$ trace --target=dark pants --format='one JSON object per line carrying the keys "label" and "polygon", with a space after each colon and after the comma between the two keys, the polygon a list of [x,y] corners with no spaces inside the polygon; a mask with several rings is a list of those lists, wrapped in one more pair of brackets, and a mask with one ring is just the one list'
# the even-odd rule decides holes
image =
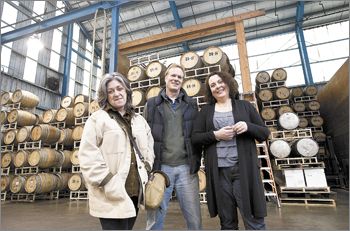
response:
{"label": "dark pants", "polygon": [[99,218],[103,230],[132,230],[136,220],[138,212],[138,208],[137,205],[138,201],[138,197],[131,197],[132,200],[134,204],[136,211],[136,215],[135,217],[120,219],[103,218]]}
{"label": "dark pants", "polygon": [[241,193],[239,175],[239,168],[237,164],[235,167],[227,167],[219,168],[219,179],[221,188],[220,197],[224,205],[219,208],[219,215],[222,231],[227,229],[232,230],[238,230],[238,216],[237,207],[239,208],[244,224],[245,228],[248,230],[259,230],[266,229],[263,216],[262,218],[256,218],[251,215],[246,217],[243,213],[243,205],[241,197]]}

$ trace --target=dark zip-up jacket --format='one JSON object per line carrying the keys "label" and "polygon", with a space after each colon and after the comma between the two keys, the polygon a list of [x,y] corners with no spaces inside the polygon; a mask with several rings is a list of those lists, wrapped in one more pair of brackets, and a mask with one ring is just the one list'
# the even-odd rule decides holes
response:
{"label": "dark zip-up jacket", "polygon": [[[164,125],[164,111],[163,107],[166,102],[165,101],[161,94],[166,89],[162,89],[158,96],[148,99],[146,105],[144,109],[144,115],[151,129],[154,140],[154,147],[155,159],[153,167],[153,170],[160,170],[162,162],[163,143]],[[198,113],[198,107],[194,99],[190,98],[182,88],[181,90],[183,94],[182,100],[185,104],[182,108],[183,118],[183,122],[182,126],[184,134],[186,153],[187,151],[187,162],[190,167],[190,173],[195,174],[199,170],[201,157],[201,149],[191,143],[191,135],[193,126],[193,122],[196,117]]]}

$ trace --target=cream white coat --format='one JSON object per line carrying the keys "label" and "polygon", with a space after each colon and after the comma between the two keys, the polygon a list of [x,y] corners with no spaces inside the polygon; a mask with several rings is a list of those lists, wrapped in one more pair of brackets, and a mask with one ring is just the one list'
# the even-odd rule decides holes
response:
{"label": "cream white coat", "polygon": [[[129,171],[131,160],[131,146],[127,135],[124,131],[114,119],[110,118],[109,114],[103,110],[99,110],[91,115],[85,124],[78,155],[81,170],[88,189],[90,214],[95,217],[104,218],[127,218],[136,216],[136,212],[133,203],[127,193],[125,188],[125,184]],[[135,115],[132,119],[131,124],[133,135],[140,150],[145,159],[152,167],[154,162],[153,139],[150,129],[145,119],[140,115]],[[145,185],[148,179],[147,172],[136,151],[136,155],[138,170],[142,186],[144,196]],[[98,187],[101,183],[110,172],[114,175],[106,185]],[[140,204],[144,204],[144,199]]]}

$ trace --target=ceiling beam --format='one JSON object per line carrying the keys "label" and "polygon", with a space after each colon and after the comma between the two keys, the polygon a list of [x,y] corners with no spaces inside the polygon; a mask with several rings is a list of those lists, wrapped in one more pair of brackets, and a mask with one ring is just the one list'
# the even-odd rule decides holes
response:
{"label": "ceiling beam", "polygon": [[[169,3],[175,22],[176,28],[178,29],[183,28],[182,24],[178,11],[175,1],[169,1]],[[183,47],[185,51],[189,51],[190,50],[187,42],[184,42],[183,45]]]}
{"label": "ceiling beam", "polygon": [[1,44],[3,44],[24,38],[36,33],[40,33],[62,26],[74,22],[87,20],[93,17],[97,9],[109,9],[115,6],[121,5],[127,1],[125,0],[120,1],[111,3],[112,2],[99,2],[95,4],[82,8],[61,15],[33,24],[2,34],[1,39]]}
{"label": "ceiling beam", "polygon": [[213,21],[183,28],[168,32],[163,33],[132,41],[120,44],[119,49],[120,52],[126,54],[150,49],[191,40],[204,37],[218,33],[222,33],[228,31],[234,30],[234,23],[238,21],[265,15],[265,10],[258,10],[256,11],[250,12]]}
{"label": "ceiling beam", "polygon": [[305,84],[308,85],[313,84],[313,79],[307,50],[304,36],[303,32],[303,28],[302,23],[303,25],[304,9],[304,2],[302,1],[298,1],[297,5],[296,14],[296,19],[295,30],[298,46],[299,53],[300,55],[303,72],[305,81]]}

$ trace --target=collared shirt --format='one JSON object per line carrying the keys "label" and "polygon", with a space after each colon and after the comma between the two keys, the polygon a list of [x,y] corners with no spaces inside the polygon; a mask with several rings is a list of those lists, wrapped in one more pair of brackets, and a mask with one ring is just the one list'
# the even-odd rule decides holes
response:
{"label": "collared shirt", "polygon": [[161,92],[161,95],[166,102],[169,103],[169,104],[173,110],[174,111],[176,110],[181,103],[184,96],[184,94],[181,90],[180,92],[176,99],[174,100],[173,100],[168,96],[166,94],[166,90],[165,90]]}

